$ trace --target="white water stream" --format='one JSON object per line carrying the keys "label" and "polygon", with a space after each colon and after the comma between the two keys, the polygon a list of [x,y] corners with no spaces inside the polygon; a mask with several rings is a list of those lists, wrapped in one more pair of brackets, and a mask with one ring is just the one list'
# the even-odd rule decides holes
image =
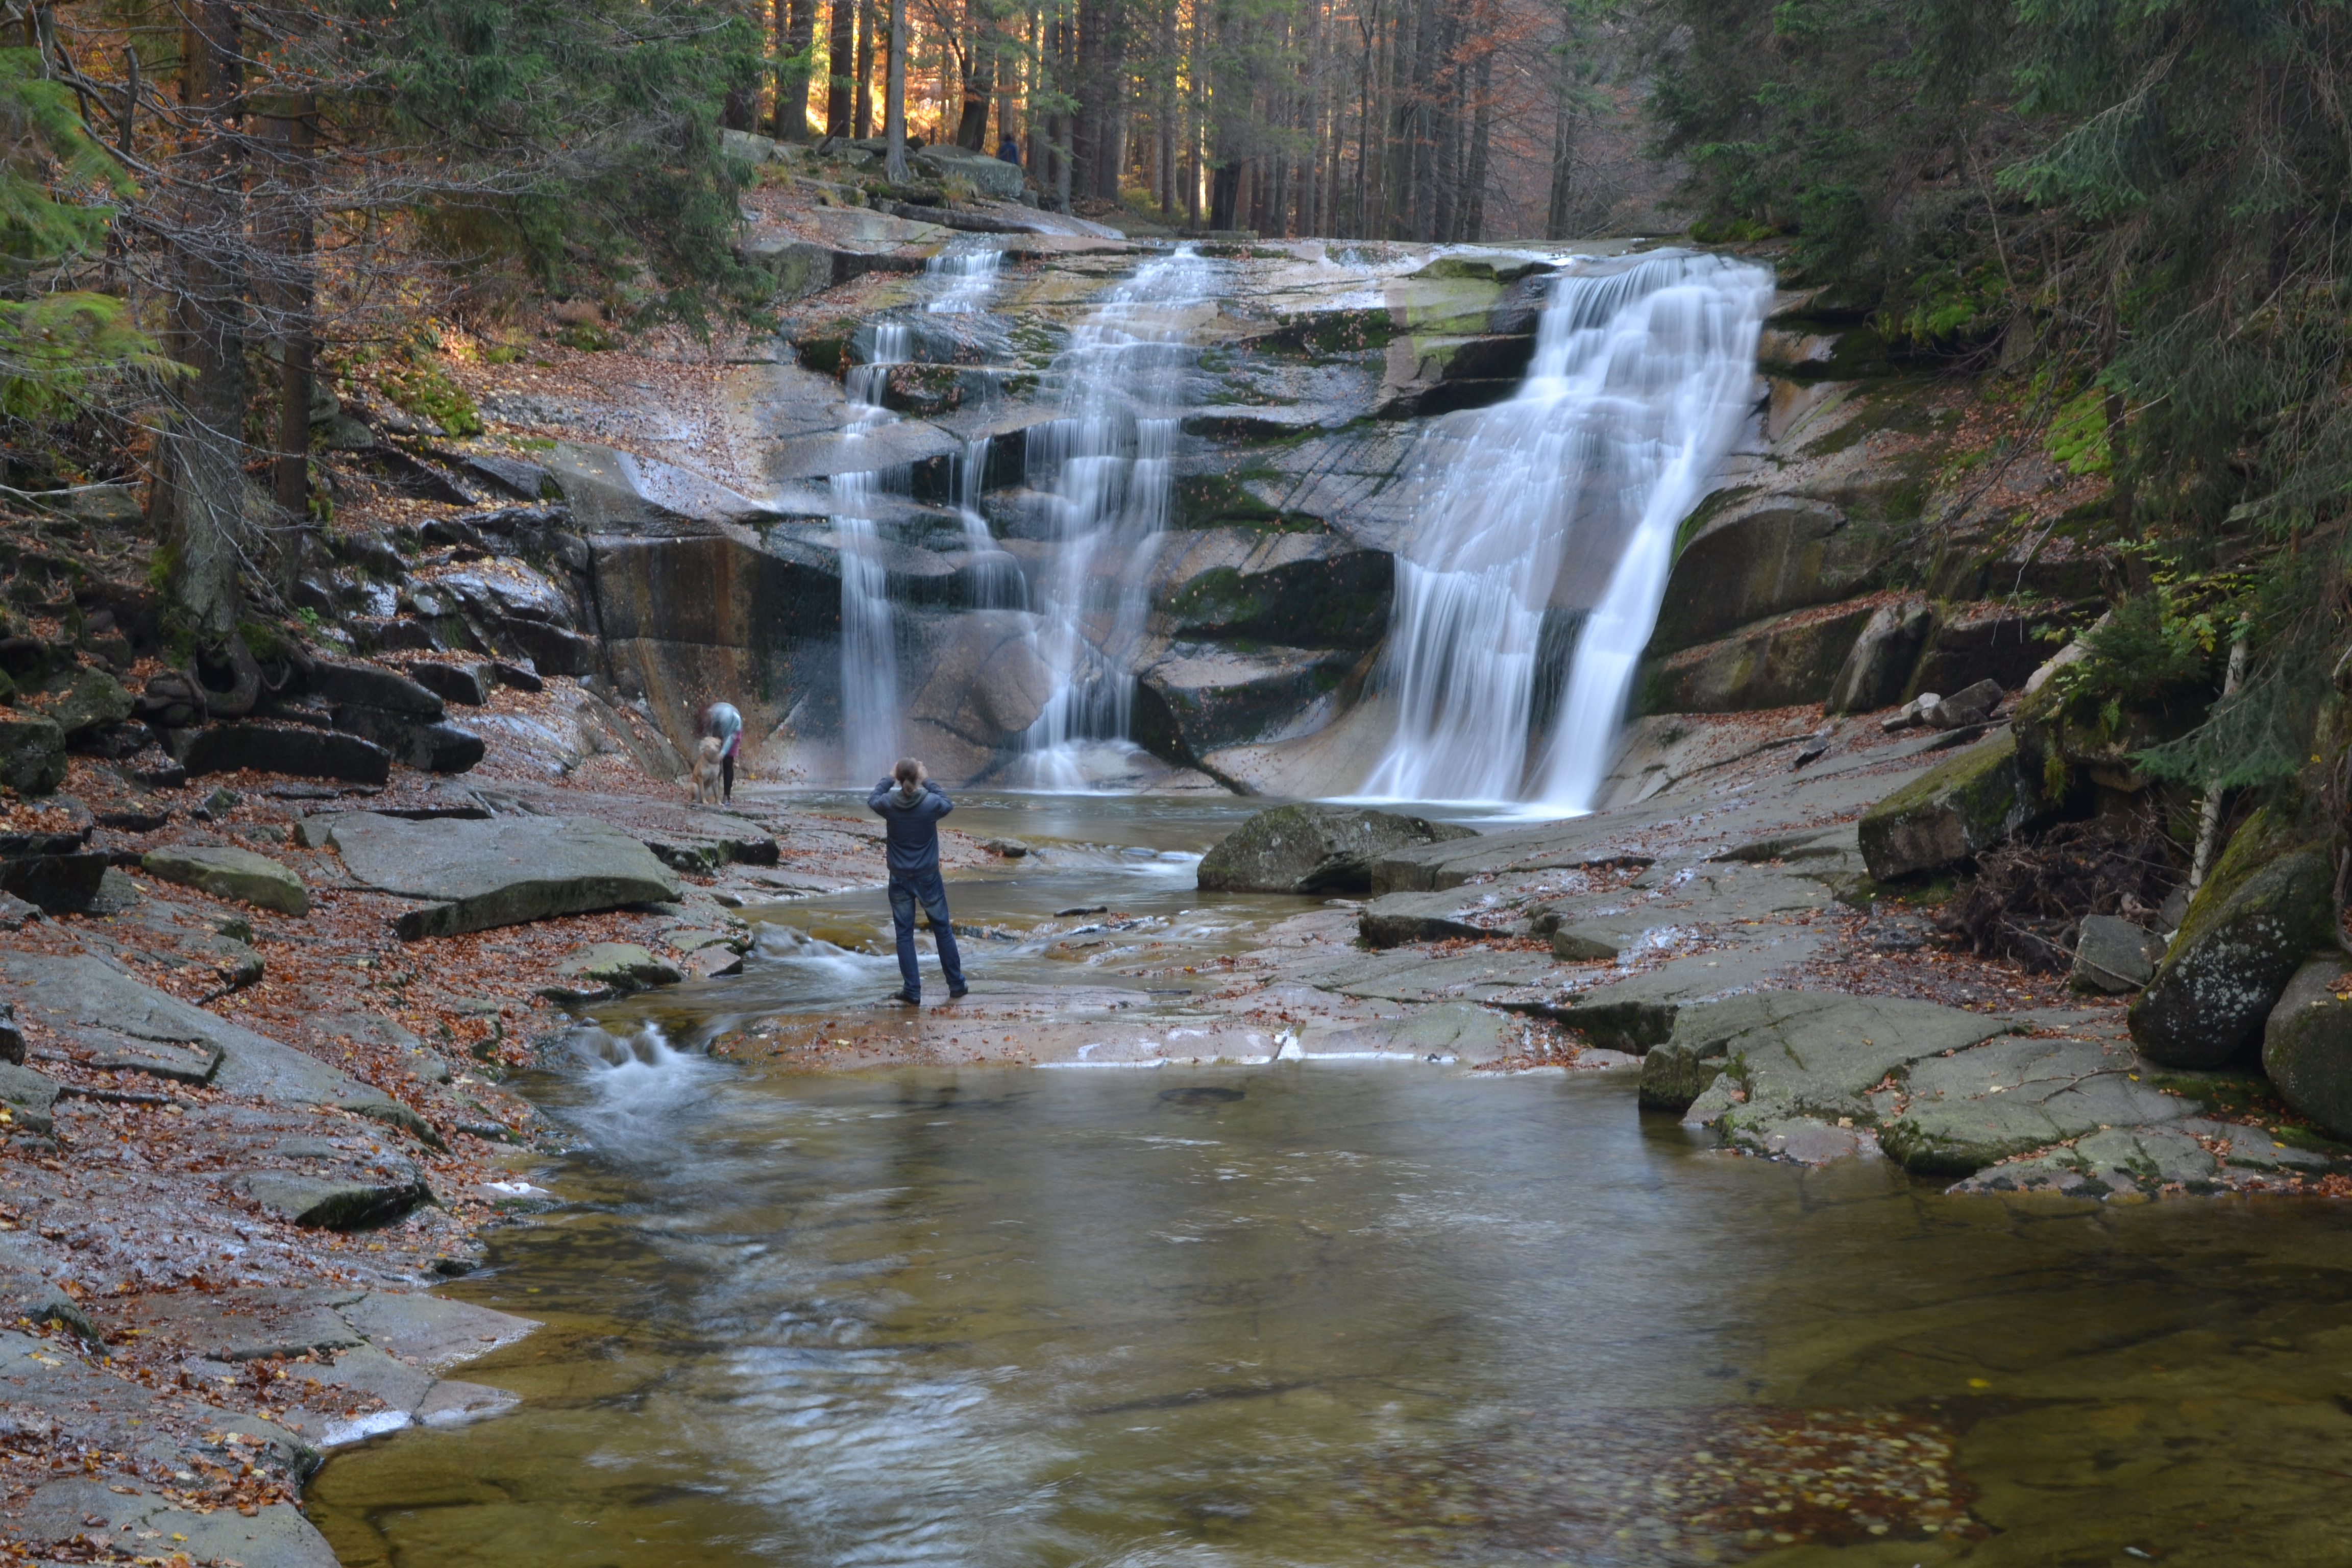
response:
{"label": "white water stream", "polygon": [[[874,499],[884,493],[906,494],[912,487],[908,465],[839,473],[828,480],[834,505],[831,520],[841,550],[841,684],[842,763],[847,782],[859,784],[885,776],[899,754],[900,721],[895,616],[888,595],[884,547],[873,520]],[[883,405],[890,368],[907,361],[913,337],[907,321],[883,319],[876,323],[872,358],[845,372],[845,389],[851,417],[844,434],[855,441],[898,417]],[[931,292],[926,312],[959,314],[982,310],[997,280],[1003,255],[993,247],[942,250],[925,264]],[[967,533],[979,519],[968,514]]]}
{"label": "white water stream", "polygon": [[1043,598],[1038,652],[1055,675],[1055,692],[1024,738],[1030,784],[1047,789],[1085,788],[1089,742],[1123,742],[1129,733],[1134,679],[1133,657],[1145,627],[1150,566],[1165,523],[1186,378],[1198,351],[1187,340],[1185,317],[1210,291],[1218,269],[1185,247],[1144,266],[1078,325],[1054,367],[1063,415],[1027,432],[1027,464],[1050,493],[1053,532],[1062,547]]}
{"label": "white water stream", "polygon": [[[1370,798],[1532,801],[1568,810],[1586,810],[1607,768],[1640,653],[1652,631],[1679,527],[1734,442],[1752,405],[1758,334],[1770,298],[1771,274],[1752,265],[1710,256],[1670,254],[1562,274],[1541,319],[1534,363],[1510,402],[1444,418],[1424,434],[1415,459],[1418,521],[1399,558],[1391,629],[1376,680],[1398,710],[1397,733],[1362,790]],[[1584,613],[1547,744],[1536,723],[1546,612]]]}

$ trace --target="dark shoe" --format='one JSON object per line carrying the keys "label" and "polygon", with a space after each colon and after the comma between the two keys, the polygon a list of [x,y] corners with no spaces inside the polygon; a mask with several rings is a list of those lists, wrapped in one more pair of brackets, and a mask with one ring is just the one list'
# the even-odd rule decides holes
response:
{"label": "dark shoe", "polygon": [[950,1000],[958,1000],[968,994],[969,989],[968,985],[958,985],[950,988],[948,994]]}
{"label": "dark shoe", "polygon": [[919,1006],[919,997],[902,989],[893,993],[884,1000],[887,1002],[900,1004],[910,1006]]}

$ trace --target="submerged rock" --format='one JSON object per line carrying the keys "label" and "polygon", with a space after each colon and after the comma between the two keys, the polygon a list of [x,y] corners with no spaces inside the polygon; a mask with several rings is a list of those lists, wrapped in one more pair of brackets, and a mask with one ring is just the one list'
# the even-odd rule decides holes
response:
{"label": "submerged rock", "polygon": [[1858,830],[1859,846],[1872,877],[1885,880],[1958,864],[2004,840],[2021,816],[2014,733],[2006,731],[1964,750],[1876,804],[1863,817]]}
{"label": "submerged rock", "polygon": [[2265,1021],[2262,1064],[2279,1097],[2294,1111],[2314,1121],[2337,1139],[2352,1138],[2352,1001],[2334,989],[2347,969],[2347,960],[2338,953],[2312,958],[2296,970]]}
{"label": "submerged rock", "polygon": [[306,915],[309,910],[308,892],[299,876],[280,862],[249,851],[230,847],[168,845],[147,853],[142,859],[142,868],[157,879],[291,915]]}
{"label": "submerged rock", "polygon": [[2198,892],[2147,987],[2130,1010],[2131,1035],[2149,1059],[2165,1066],[2206,1069],[2226,1064],[2252,1048],[2291,978],[2309,952],[2326,943],[2333,875],[2324,854],[2294,843],[2287,825],[2265,809],[2243,824]]}
{"label": "submerged rock", "polygon": [[395,928],[403,939],[457,934],[566,914],[591,912],[634,904],[677,900],[682,890],[677,877],[639,841],[608,824],[588,819],[503,818],[409,821],[365,812],[335,817],[328,837],[353,876],[370,887],[432,902],[399,917]]}
{"label": "submerged rock", "polygon": [[1475,837],[1474,830],[1420,817],[1356,807],[1291,804],[1258,814],[1210,850],[1199,866],[1197,886],[1207,890],[1309,893],[1371,890],[1373,863],[1379,857],[1403,847]]}

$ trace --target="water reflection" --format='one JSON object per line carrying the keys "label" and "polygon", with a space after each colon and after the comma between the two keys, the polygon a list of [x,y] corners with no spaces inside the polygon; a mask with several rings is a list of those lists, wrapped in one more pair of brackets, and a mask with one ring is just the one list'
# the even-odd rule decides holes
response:
{"label": "water reflection", "polygon": [[1045,1075],[999,1070],[791,1079],[683,1063],[691,1094],[613,1093],[610,1074],[547,1085],[547,1098],[596,1148],[543,1177],[579,1206],[498,1242],[499,1270],[457,1292],[549,1321],[548,1330],[471,1373],[526,1394],[519,1413],[466,1430],[405,1432],[331,1463],[313,1510],[349,1564],[1099,1564],[1681,1563],[1809,1552],[1806,1563],[2126,1563],[2126,1546],[2168,1562],[2338,1563],[2351,1556],[2340,1477],[2351,1468],[2352,1242],[2331,1210],[2308,1205],[2022,1208],[1937,1196],[1879,1164],[1811,1173],[1711,1156],[1634,1116],[1624,1083],[1446,1076],[1423,1067]]}

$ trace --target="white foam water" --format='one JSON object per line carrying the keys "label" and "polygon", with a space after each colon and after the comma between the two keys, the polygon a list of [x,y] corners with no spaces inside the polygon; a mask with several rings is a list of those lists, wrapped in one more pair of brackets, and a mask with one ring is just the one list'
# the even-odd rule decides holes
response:
{"label": "white foam water", "polygon": [[[904,465],[834,474],[828,481],[835,507],[831,518],[841,552],[841,763],[845,782],[863,785],[887,774],[901,752],[895,613],[888,595],[885,550],[872,517],[876,497],[911,490],[911,469]],[[911,330],[905,321],[886,319],[875,322],[873,355],[844,375],[850,418],[844,433],[854,443],[898,417],[884,405],[889,370],[907,362],[913,345]],[[935,254],[926,262],[927,313],[968,314],[983,310],[999,278],[1003,253],[992,246],[955,246]],[[975,510],[965,509],[967,536],[976,528],[988,551],[995,548]],[[989,593],[1006,592],[992,563]]]}
{"label": "white foam water", "polygon": [[[1444,417],[1423,434],[1412,465],[1418,521],[1400,555],[1389,638],[1375,680],[1398,712],[1395,736],[1361,790],[1368,798],[1537,802],[1569,812],[1587,809],[1606,770],[1641,650],[1652,632],[1678,527],[1732,446],[1754,403],[1756,343],[1772,285],[1767,269],[1718,257],[1668,252],[1629,262],[1591,263],[1558,278],[1540,322],[1535,359],[1518,393],[1505,404]],[[1547,743],[1537,724],[1543,670],[1546,616],[1583,613]]]}
{"label": "white foam water", "polygon": [[1120,284],[1077,328],[1049,374],[1059,385],[1061,416],[1027,431],[1027,469],[1050,497],[1048,514],[1059,550],[1041,592],[1039,652],[1056,678],[1055,691],[1024,738],[1027,782],[1044,789],[1082,789],[1097,772],[1087,754],[1129,734],[1136,652],[1146,623],[1150,567],[1166,519],[1186,380],[1197,352],[1189,342],[1185,317],[1210,291],[1218,269],[1185,246]]}

